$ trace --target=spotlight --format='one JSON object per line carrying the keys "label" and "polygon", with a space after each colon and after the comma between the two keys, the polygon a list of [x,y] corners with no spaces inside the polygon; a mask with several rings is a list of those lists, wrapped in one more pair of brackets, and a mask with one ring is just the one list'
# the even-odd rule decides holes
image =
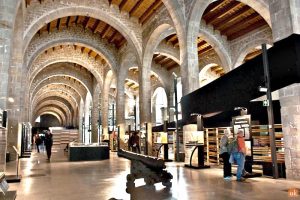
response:
{"label": "spotlight", "polygon": [[259,86],[258,88],[259,92],[267,92],[268,91],[267,87],[265,87]]}

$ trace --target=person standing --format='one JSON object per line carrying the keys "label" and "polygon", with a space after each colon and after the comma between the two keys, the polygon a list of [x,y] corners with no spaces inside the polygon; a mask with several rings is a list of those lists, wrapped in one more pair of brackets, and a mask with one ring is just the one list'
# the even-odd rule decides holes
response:
{"label": "person standing", "polygon": [[46,148],[47,156],[47,160],[51,161],[50,160],[51,156],[51,152],[53,143],[52,133],[49,131],[48,130],[45,136],[45,141],[44,141]]}
{"label": "person standing", "polygon": [[38,154],[39,152],[40,154],[39,146],[42,142],[42,140],[39,135],[39,134],[38,132],[35,136],[35,142]]}
{"label": "person standing", "polygon": [[132,151],[136,153],[140,153],[140,147],[139,143],[141,141],[139,141],[140,139],[138,135],[138,132],[136,131],[134,132],[132,138],[133,136],[132,141]]}
{"label": "person standing", "polygon": [[220,156],[223,160],[223,178],[226,180],[231,180],[231,163],[229,162],[230,154],[228,151],[227,147],[228,143],[229,137],[231,137],[231,135],[230,131],[226,129],[224,132],[224,134],[221,139],[220,142]]}
{"label": "person standing", "polygon": [[245,145],[244,134],[243,130],[239,130],[237,134],[237,140],[236,138],[237,144],[237,149],[233,154],[234,161],[236,162],[238,166],[237,171],[237,181],[241,181],[239,182],[245,181],[245,178],[242,177],[244,168],[245,160],[246,150]]}

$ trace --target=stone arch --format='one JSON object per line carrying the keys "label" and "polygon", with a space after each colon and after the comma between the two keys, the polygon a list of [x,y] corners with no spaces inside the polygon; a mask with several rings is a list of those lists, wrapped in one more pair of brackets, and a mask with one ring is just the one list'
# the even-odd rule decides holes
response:
{"label": "stone arch", "polygon": [[36,106],[34,110],[39,110],[41,108],[46,107],[50,107],[54,105],[54,107],[58,107],[62,110],[66,117],[67,121],[67,125],[71,125],[72,123],[72,119],[73,117],[71,112],[67,106],[60,102],[51,100],[52,101],[44,101],[38,104],[38,106]]}
{"label": "stone arch", "polygon": [[93,32],[89,30],[85,30],[81,27],[69,27],[71,28],[60,30],[54,30],[51,34],[45,33],[39,36],[34,36],[27,49],[25,53],[25,58],[28,58],[26,62],[26,66],[30,66],[36,57],[46,50],[58,45],[65,44],[79,44],[93,50],[103,57],[110,66],[114,73],[116,73],[118,65],[119,65],[118,60],[118,56],[117,49],[112,45],[107,42],[108,41],[96,36]]}
{"label": "stone arch", "polygon": [[45,111],[40,113],[39,113],[33,117],[35,118],[31,119],[33,120],[32,123],[33,125],[34,123],[34,121],[38,118],[36,117],[41,116],[47,114],[55,116],[58,120],[61,126],[62,124],[62,120],[60,116],[58,115],[60,114],[58,114],[53,111]]}
{"label": "stone arch", "polygon": [[42,100],[43,102],[47,101],[51,102],[53,101],[57,102],[61,104],[64,104],[68,109],[72,115],[74,115],[76,110],[76,107],[72,104],[68,100],[61,97],[55,96],[56,97],[52,96],[50,97],[48,97],[41,99],[38,101],[37,100],[33,106],[34,107],[38,104],[39,104],[39,101],[41,101]]}
{"label": "stone arch", "polygon": [[162,24],[157,27],[157,28],[153,30],[153,32],[149,34],[149,37],[147,41],[146,42],[144,51],[143,62],[143,68],[151,68],[151,63],[153,56],[155,50],[161,41],[168,36],[174,33],[175,31],[175,30],[171,25],[167,24]]}
{"label": "stone arch", "polygon": [[168,45],[166,42],[162,41],[156,48],[154,52],[155,53],[163,55],[168,57],[172,59],[177,63],[180,64],[180,52],[178,48],[174,48],[172,45]]}
{"label": "stone arch", "polygon": [[[45,73],[44,74],[42,70],[33,80],[29,91],[30,93],[41,83],[47,79],[51,79],[47,82],[51,81],[52,76],[53,77],[60,77],[58,76],[65,77],[69,77],[77,81],[87,90],[91,92],[92,92],[92,78],[87,74],[82,73],[81,69],[72,68],[71,69],[72,65],[61,64],[60,63],[57,65],[47,67],[50,68],[45,71]],[[80,90],[83,91],[83,89]]]}
{"label": "stone arch", "polygon": [[[216,0],[201,1],[203,0],[197,0],[192,3],[191,10],[189,18],[187,37],[193,41],[195,40],[199,33],[199,30],[201,30],[201,26],[206,26],[204,24],[201,20],[203,14],[205,10],[209,5],[210,4]],[[237,0],[251,7],[259,13],[265,20],[269,25],[271,28],[271,23],[269,10],[268,5],[264,0],[251,1],[251,2],[247,0]],[[227,61],[227,63],[225,63],[226,59],[226,56],[222,56],[227,52],[225,50],[222,54],[223,48],[217,48],[216,51],[219,55],[221,60],[222,60],[225,71],[230,71],[232,64],[232,63]],[[216,40],[212,38],[210,33],[206,33],[208,34],[204,34],[208,37],[207,39],[212,41],[208,41],[208,42],[212,42],[212,44],[216,44],[212,47],[219,47],[220,44],[219,40]],[[216,36],[216,34],[213,35]],[[208,29],[203,29],[206,30]]]}
{"label": "stone arch", "polygon": [[30,97],[31,97],[31,99],[38,94],[39,91],[48,89],[50,85],[51,86],[54,88],[62,88],[66,86],[70,87],[74,92],[75,94],[75,91],[78,97],[79,98],[85,98],[87,91],[84,91],[84,93],[79,89],[76,87],[73,86],[75,85],[70,82],[64,82],[59,80],[58,82],[48,84],[47,81],[48,80],[45,80],[33,90]]}
{"label": "stone arch", "polygon": [[132,20],[127,16],[120,14],[119,9],[115,8],[114,6],[110,6],[106,0],[96,0],[92,1],[87,4],[83,1],[71,0],[66,3],[61,3],[60,1],[48,2],[43,2],[43,4],[35,6],[32,10],[28,9],[28,13],[27,17],[25,21],[24,42],[25,40],[24,50],[26,49],[29,43],[33,37],[41,27],[55,19],[60,18],[65,16],[80,15],[86,15],[105,22],[113,27],[121,33],[125,37],[127,41],[134,49],[134,51],[138,58],[141,58],[142,52],[142,46],[141,37],[142,37],[140,25],[135,21]]}
{"label": "stone arch", "polygon": [[62,123],[61,122],[62,126],[65,126],[66,124],[66,117],[61,110],[57,108],[52,106],[53,107],[44,107],[34,112],[36,113],[33,114],[34,118],[33,119],[37,118],[35,117],[42,115],[39,113],[48,112],[50,111],[55,113],[59,116],[60,116]]}
{"label": "stone arch", "polygon": [[242,64],[244,59],[251,49],[252,49],[264,43],[271,45],[273,44],[272,39],[258,38],[260,39],[252,40],[248,43],[242,45],[244,46],[240,46],[240,48],[236,55],[237,56],[236,59],[235,64],[233,66],[233,70]]}
{"label": "stone arch", "polygon": [[[48,88],[44,90],[41,90],[34,96],[32,100],[32,104],[30,106],[31,109],[35,102],[39,102],[42,99],[49,97],[57,96],[66,99],[71,105],[75,105],[76,109],[77,108],[79,107],[81,98],[78,95],[78,94],[71,90],[67,90],[63,88],[59,88],[49,89]],[[65,94],[68,93],[68,95]]]}
{"label": "stone arch", "polygon": [[28,73],[28,77],[30,77],[30,82],[31,84],[32,80],[38,73],[49,65],[56,63],[62,62],[66,62],[75,63],[80,65],[84,67],[93,74],[97,81],[98,82],[102,85],[103,83],[103,71],[106,66],[104,66],[93,58],[89,57],[88,56],[87,54],[83,54],[79,49],[75,50],[75,48],[71,46],[67,46],[57,50],[48,52],[47,54],[42,54],[35,60],[30,68]]}
{"label": "stone arch", "polygon": [[[154,123],[157,123],[156,116],[156,105],[157,95],[159,95],[158,93],[160,89],[162,92],[162,89],[164,93],[162,94],[165,98],[166,102],[164,103],[166,103],[166,107],[168,107],[168,99],[167,94],[165,88],[161,87],[156,87],[158,88],[155,88],[151,97],[151,109],[152,113],[153,119],[155,119]],[[155,115],[154,117],[153,115],[154,113]]]}
{"label": "stone arch", "polygon": [[[203,85],[202,83],[201,85],[201,80],[203,79],[205,74],[207,73],[209,69],[213,67],[218,66],[218,64],[216,63],[212,63],[208,64],[200,71],[199,76],[200,87],[204,86]],[[216,79],[216,77],[214,77],[215,79],[208,81],[210,82]]]}
{"label": "stone arch", "polygon": [[207,26],[203,20],[202,19],[199,29],[197,37],[198,36],[200,35],[204,40],[210,44],[215,51],[219,57],[226,72],[229,72],[232,65],[230,50],[229,44],[228,44],[227,40],[218,33],[219,32],[214,31],[213,27],[211,26]]}

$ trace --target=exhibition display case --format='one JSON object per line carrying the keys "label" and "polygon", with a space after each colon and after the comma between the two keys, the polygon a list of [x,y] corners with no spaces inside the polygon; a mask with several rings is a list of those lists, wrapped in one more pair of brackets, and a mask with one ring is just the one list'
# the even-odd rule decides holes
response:
{"label": "exhibition display case", "polygon": [[69,161],[85,161],[100,160],[109,159],[109,147],[107,143],[102,143],[98,144],[98,143],[87,144],[81,143],[71,142],[69,145],[69,152],[68,150]]}

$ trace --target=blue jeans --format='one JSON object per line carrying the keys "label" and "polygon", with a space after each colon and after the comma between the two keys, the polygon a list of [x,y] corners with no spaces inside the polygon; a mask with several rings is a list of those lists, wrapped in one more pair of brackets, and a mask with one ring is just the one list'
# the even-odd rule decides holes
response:
{"label": "blue jeans", "polygon": [[238,166],[237,171],[237,180],[240,180],[241,179],[244,168],[245,159],[245,155],[243,153],[239,152],[235,152],[234,154],[233,152],[233,157],[235,162],[236,162]]}

